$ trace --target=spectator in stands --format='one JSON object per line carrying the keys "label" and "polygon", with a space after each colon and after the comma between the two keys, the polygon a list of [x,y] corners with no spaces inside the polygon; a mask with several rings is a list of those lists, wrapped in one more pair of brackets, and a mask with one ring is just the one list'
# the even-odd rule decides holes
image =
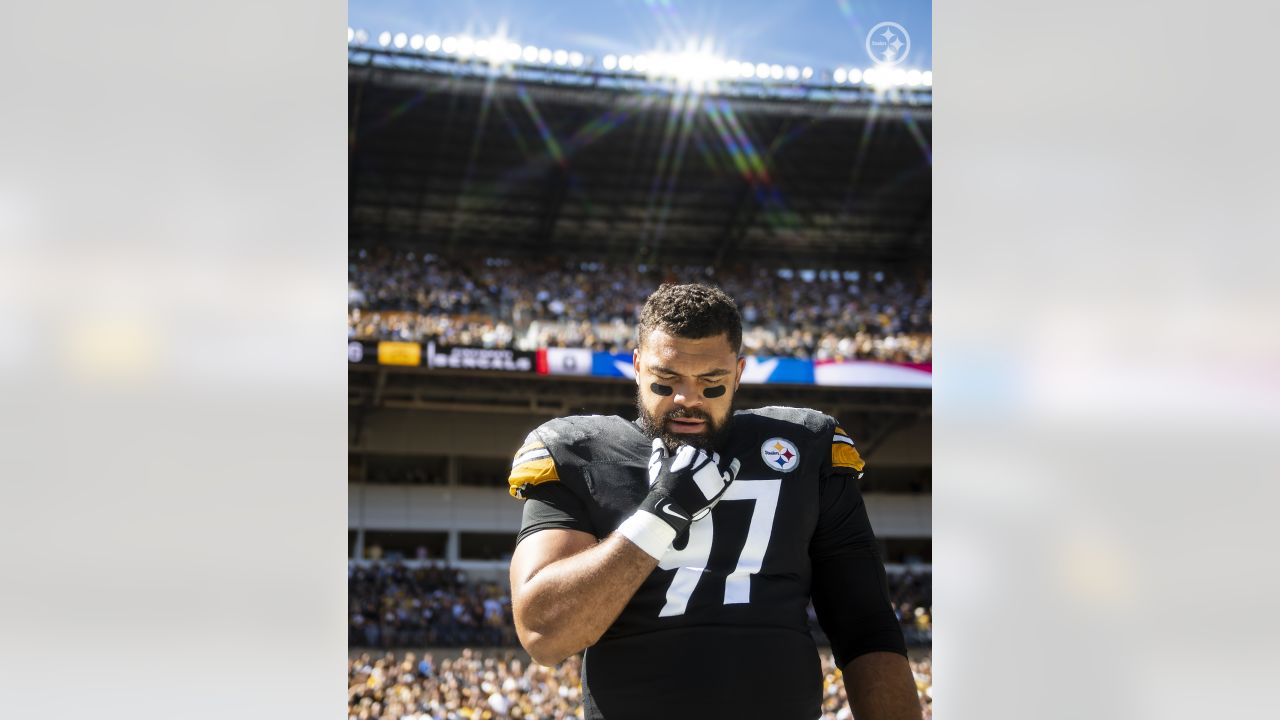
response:
{"label": "spectator in stands", "polygon": [[743,345],[748,353],[827,360],[867,358],[919,363],[931,361],[931,281],[877,270],[870,273],[827,270],[819,272],[748,268],[669,267],[661,273],[649,268],[612,266],[601,262],[514,261],[506,258],[486,258],[472,262],[448,261],[433,255],[379,248],[353,250],[349,265],[349,337],[422,341],[495,348],[581,347],[618,352],[630,350],[637,310],[656,281],[708,281],[718,284],[739,302],[745,320]]}
{"label": "spectator in stands", "polygon": [[[437,671],[422,669],[431,656],[423,656],[422,662],[411,652],[399,658],[392,652],[375,657],[366,652],[348,659],[348,717],[363,720],[419,720],[453,718],[538,718],[564,720],[576,717],[581,705],[580,658],[575,655],[553,669],[524,663],[515,650],[494,657],[464,648],[457,657],[442,660]],[[824,720],[852,718],[840,674],[828,653],[822,659],[824,682],[822,709]],[[927,655],[910,660],[925,720],[931,720],[932,684],[931,658]]]}
{"label": "spectator in stands", "polygon": [[413,566],[398,562],[355,565],[349,572],[349,644],[353,646],[384,647],[435,645],[440,646],[476,645],[495,646],[515,643],[509,598],[500,587],[492,583],[468,584],[464,573],[437,562]]}

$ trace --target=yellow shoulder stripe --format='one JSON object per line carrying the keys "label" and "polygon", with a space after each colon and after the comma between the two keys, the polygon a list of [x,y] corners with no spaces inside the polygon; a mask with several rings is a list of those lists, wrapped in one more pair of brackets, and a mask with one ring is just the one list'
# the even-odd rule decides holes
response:
{"label": "yellow shoulder stripe", "polygon": [[530,441],[532,442],[527,442],[518,449],[515,456],[518,457],[532,450],[541,449],[545,447],[543,443],[538,441]]}
{"label": "yellow shoulder stripe", "polygon": [[840,467],[851,468],[859,472],[863,471],[865,463],[857,451],[852,445],[841,442],[834,442],[832,445],[832,463],[833,467]]}
{"label": "yellow shoulder stripe", "polygon": [[540,458],[521,463],[513,468],[509,477],[509,492],[513,497],[522,498],[523,489],[527,486],[560,480],[553,460],[549,455]]}
{"label": "yellow shoulder stripe", "polygon": [[834,432],[837,434],[847,437],[849,437],[847,432],[840,426],[836,426]]}

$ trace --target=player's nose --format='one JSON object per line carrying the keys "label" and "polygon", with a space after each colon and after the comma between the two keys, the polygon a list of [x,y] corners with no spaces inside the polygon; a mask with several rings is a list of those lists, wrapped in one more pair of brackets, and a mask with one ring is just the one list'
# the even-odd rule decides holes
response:
{"label": "player's nose", "polygon": [[701,405],[703,400],[697,389],[696,384],[682,383],[677,384],[674,389],[673,399],[676,404],[685,407],[695,407]]}

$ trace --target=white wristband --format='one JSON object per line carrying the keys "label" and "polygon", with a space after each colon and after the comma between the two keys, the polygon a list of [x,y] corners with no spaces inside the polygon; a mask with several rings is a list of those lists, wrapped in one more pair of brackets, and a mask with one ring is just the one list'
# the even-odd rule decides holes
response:
{"label": "white wristband", "polygon": [[616,532],[628,539],[638,547],[655,559],[661,559],[673,543],[676,536],[676,530],[664,521],[645,510],[638,510],[618,527]]}

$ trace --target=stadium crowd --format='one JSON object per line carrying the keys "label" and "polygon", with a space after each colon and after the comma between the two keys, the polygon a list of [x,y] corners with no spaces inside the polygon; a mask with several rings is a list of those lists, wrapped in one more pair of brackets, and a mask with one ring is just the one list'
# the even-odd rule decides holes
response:
{"label": "stadium crowd", "polygon": [[542,718],[556,720],[579,717],[581,703],[580,658],[576,655],[552,669],[525,662],[512,650],[497,656],[487,656],[466,648],[457,657],[436,661],[430,652],[420,657],[410,651],[401,657],[389,652],[375,657],[365,653],[348,660],[348,711],[350,720],[435,720],[511,718]]}
{"label": "stadium crowd", "polygon": [[932,580],[930,572],[921,572],[910,568],[904,571],[888,575],[888,583],[891,599],[909,645],[931,644],[932,622],[931,608],[932,600]]}
{"label": "stadium crowd", "polygon": [[509,598],[500,586],[490,583],[468,583],[464,572],[440,563],[426,563],[413,568],[398,561],[349,566],[349,645],[354,647],[457,646],[512,646],[517,644]]}
{"label": "stadium crowd", "polygon": [[527,350],[543,347],[579,347],[612,352],[627,352],[634,345],[634,322],[646,296],[662,282],[707,282],[719,285],[738,302],[744,321],[744,353],[821,360],[873,359],[915,363],[931,362],[931,281],[927,278],[872,271],[813,270],[739,266],[714,269],[700,266],[653,268],[595,262],[482,258],[468,261],[448,260],[436,255],[381,247],[373,249],[352,248],[348,260],[348,334],[351,339],[421,341],[433,339],[442,344]]}
{"label": "stadium crowd", "polygon": [[[348,720],[489,720],[527,718],[562,720],[581,717],[581,657],[576,655],[551,668],[527,662],[514,650],[493,655],[464,648],[456,657],[436,659],[432,653],[419,655],[409,651],[401,656],[391,652],[376,656],[366,652],[348,659]],[[822,720],[850,720],[852,716],[841,677],[828,652],[823,654],[822,665],[823,679]],[[910,661],[925,720],[932,720],[931,658],[927,655]]]}
{"label": "stadium crowd", "polygon": [[[468,583],[465,573],[438,561],[411,565],[396,561],[349,564],[349,646],[377,648],[416,647],[515,647],[518,643],[514,629],[510,600],[504,588],[495,583]],[[928,645],[931,640],[931,574],[909,571],[888,574],[890,595],[910,645]],[[821,643],[824,637],[811,606],[809,612],[811,629]]]}

